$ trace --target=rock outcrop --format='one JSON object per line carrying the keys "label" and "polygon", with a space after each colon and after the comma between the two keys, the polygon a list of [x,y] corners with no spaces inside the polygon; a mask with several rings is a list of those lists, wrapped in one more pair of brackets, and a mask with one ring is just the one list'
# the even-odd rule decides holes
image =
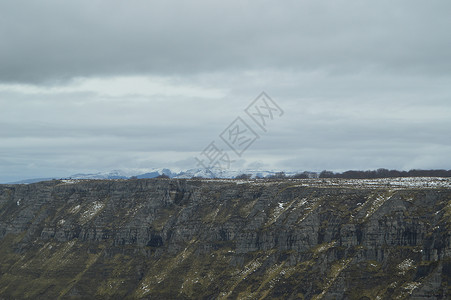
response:
{"label": "rock outcrop", "polygon": [[451,180],[436,178],[413,179],[387,180],[294,180],[268,181],[147,179],[143,180],[58,180],[27,185],[0,185],[0,299],[84,299],[88,298],[113,299],[262,299],[448,299],[451,294]]}

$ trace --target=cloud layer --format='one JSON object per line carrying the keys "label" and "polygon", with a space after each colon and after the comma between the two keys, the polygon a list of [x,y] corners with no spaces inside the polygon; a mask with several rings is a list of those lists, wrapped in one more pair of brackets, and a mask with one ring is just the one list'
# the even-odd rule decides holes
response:
{"label": "cloud layer", "polygon": [[245,116],[243,109],[264,89],[285,111],[284,116],[271,124],[267,133],[259,132],[261,138],[236,162],[235,168],[257,165],[267,168],[306,170],[369,168],[451,168],[449,131],[451,127],[451,40],[449,36],[451,5],[450,1],[382,1],[374,2],[350,1],[287,1],[282,4],[275,1],[192,1],[188,3],[176,1],[42,1],[2,1],[0,8],[0,182],[32,177],[66,176],[72,173],[123,168],[194,167],[194,157],[220,134],[238,116]]}
{"label": "cloud layer", "polygon": [[68,79],[81,76],[104,76],[120,74],[189,74],[195,72],[206,72],[271,68],[323,70],[340,73],[345,72],[358,72],[363,68],[373,68],[386,72],[443,74],[447,75],[451,64],[449,29],[451,25],[451,4],[447,1],[381,1],[373,2],[349,1],[287,1],[283,4],[273,1],[192,1],[188,3],[179,1],[147,1],[139,0],[130,2],[116,1],[52,1],[39,2],[25,1],[1,2],[0,7],[2,24],[0,34],[2,42],[0,80],[7,81],[32,81],[36,82]]}

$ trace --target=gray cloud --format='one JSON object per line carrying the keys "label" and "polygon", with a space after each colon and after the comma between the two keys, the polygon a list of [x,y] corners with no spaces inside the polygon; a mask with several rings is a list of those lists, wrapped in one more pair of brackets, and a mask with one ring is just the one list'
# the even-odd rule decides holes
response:
{"label": "gray cloud", "polygon": [[451,110],[451,41],[449,37],[451,6],[450,1],[380,1],[372,3],[359,1],[287,1],[283,4],[273,1],[246,2],[242,1],[213,2],[209,1],[174,2],[72,1],[2,1],[0,7],[0,183],[30,177],[65,176],[79,172],[91,172],[125,168],[147,169],[154,167],[194,168],[194,157],[213,140],[227,151],[227,147],[218,136],[238,115],[255,126],[242,110],[264,89],[285,111],[284,116],[271,123],[266,134],[255,127],[261,138],[232,166],[236,168],[253,167],[301,170],[391,168],[451,168],[450,148]]}
{"label": "gray cloud", "polygon": [[449,32],[451,5],[448,1],[425,2],[421,1],[379,1],[372,3],[357,1],[288,1],[282,5],[273,1],[254,2],[232,1],[221,2],[197,1],[186,3],[175,1],[135,1],[131,3],[120,1],[49,1],[40,2],[3,1],[0,6],[2,24],[0,31],[2,46],[0,50],[0,80],[14,82],[53,82],[80,76],[103,76],[121,74],[184,74],[196,72],[274,68],[313,70],[319,69],[339,74],[373,68],[382,72],[394,72],[439,75],[449,74],[451,61]]}

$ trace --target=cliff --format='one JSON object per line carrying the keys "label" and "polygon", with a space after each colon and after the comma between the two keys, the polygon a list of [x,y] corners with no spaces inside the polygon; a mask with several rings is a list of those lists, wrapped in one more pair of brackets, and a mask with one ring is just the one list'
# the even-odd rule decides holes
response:
{"label": "cliff", "polygon": [[263,299],[447,299],[451,294],[451,245],[450,241],[451,201],[451,180],[438,178],[365,180],[323,179],[268,181],[147,179],[143,180],[58,180],[27,185],[0,185],[0,299],[125,299]]}

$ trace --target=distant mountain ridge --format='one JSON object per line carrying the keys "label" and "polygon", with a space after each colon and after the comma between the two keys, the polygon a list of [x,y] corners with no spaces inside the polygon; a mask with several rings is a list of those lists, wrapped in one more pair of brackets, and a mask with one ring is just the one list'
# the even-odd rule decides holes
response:
{"label": "distant mountain ridge", "polygon": [[230,179],[234,178],[243,179],[266,178],[294,178],[298,179],[317,178],[369,179],[382,178],[428,177],[443,178],[451,178],[451,170],[439,169],[421,170],[423,169],[413,169],[408,171],[390,170],[381,168],[376,170],[350,170],[340,173],[325,170],[321,172],[301,171],[292,171],[256,170],[248,169],[236,170],[214,169],[191,169],[184,171],[176,171],[166,168],[158,168],[160,169],[138,170],[115,170],[107,172],[89,173],[88,174],[82,173],[75,174],[67,177],[61,178],[54,177],[50,178],[36,178],[6,183],[9,184],[28,184],[56,179],[101,179],[105,180],[124,179],[149,179],[161,176],[178,179],[200,178],[211,179],[215,178],[224,179]]}
{"label": "distant mountain ridge", "polygon": [[186,178],[200,177],[205,178],[234,178],[240,175],[244,174],[248,175],[252,178],[264,178],[274,176],[278,174],[283,174],[288,176],[292,176],[299,173],[305,173],[311,178],[316,178],[319,173],[313,172],[285,172],[270,170],[251,170],[247,169],[243,170],[206,169],[191,169],[184,171],[174,171],[167,168],[159,168],[155,169],[152,169],[144,173],[140,173],[140,171],[132,171],[114,170],[109,172],[87,173],[79,173],[63,178],[56,177],[38,178],[27,179],[14,182],[10,182],[7,184],[28,184],[56,179],[103,179],[107,180],[111,179],[129,179],[133,178],[142,179],[146,179],[155,178],[162,175],[166,175],[170,178],[177,178],[181,179]]}

